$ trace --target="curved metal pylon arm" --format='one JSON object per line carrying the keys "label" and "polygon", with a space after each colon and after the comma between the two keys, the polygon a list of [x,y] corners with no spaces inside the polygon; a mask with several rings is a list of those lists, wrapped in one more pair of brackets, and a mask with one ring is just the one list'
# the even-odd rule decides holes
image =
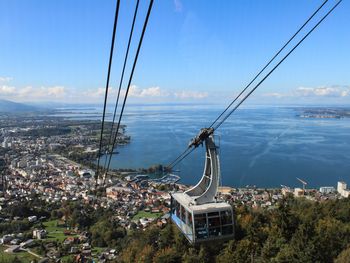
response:
{"label": "curved metal pylon arm", "polygon": [[215,144],[212,132],[208,137],[204,139],[206,150],[206,155],[204,171],[203,175],[200,181],[194,187],[190,189],[185,192],[188,196],[194,197],[194,205],[198,205],[207,203],[216,202],[217,194],[219,185],[220,173],[220,166],[218,152],[218,148]]}

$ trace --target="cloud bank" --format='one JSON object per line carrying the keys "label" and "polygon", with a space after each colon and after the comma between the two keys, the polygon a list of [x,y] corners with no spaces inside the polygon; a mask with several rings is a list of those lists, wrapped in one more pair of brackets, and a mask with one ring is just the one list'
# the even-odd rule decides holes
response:
{"label": "cloud bank", "polygon": [[12,79],[12,77],[1,77],[0,75],[0,83],[6,83],[11,81]]}
{"label": "cloud bank", "polygon": [[43,87],[35,88],[31,86],[27,86],[22,88],[17,88],[13,86],[4,85],[0,85],[0,98],[13,100],[20,101],[33,101],[56,100],[65,98],[66,92],[65,87],[61,86]]}
{"label": "cloud bank", "polygon": [[[152,87],[143,89],[139,88],[135,85],[132,85],[130,88],[128,96],[137,98],[154,97],[167,97],[171,94],[168,92],[163,90],[159,87]],[[125,91],[122,92],[125,94]]]}
{"label": "cloud bank", "polygon": [[[103,100],[105,93],[105,88],[99,87],[100,88],[89,89],[82,91],[76,89],[68,88],[59,85],[46,87],[32,87],[34,86],[16,87],[10,84],[11,78],[0,77],[0,81],[4,82],[0,84],[0,99],[7,99],[22,102],[50,101],[67,102],[91,103],[104,101]],[[181,100],[187,101],[204,99],[208,97],[208,93],[204,92],[187,90],[177,91],[171,91],[160,88],[162,87],[157,86],[145,88],[141,88],[135,85],[131,85],[129,91],[128,96],[129,100],[151,102],[162,102]],[[117,89],[110,86],[108,99],[111,101],[115,100],[117,96]],[[123,89],[121,90],[120,99],[122,99],[125,95],[127,90]]]}
{"label": "cloud bank", "polygon": [[[131,85],[129,91],[128,98],[133,99],[142,99],[150,101],[155,100],[157,101],[162,100],[169,100],[167,101],[176,100],[197,100],[204,99],[208,97],[208,92],[190,91],[186,90],[178,91],[173,91],[165,90],[157,86],[146,88],[141,88],[135,85]],[[94,89],[86,91],[84,95],[89,98],[95,98],[95,99],[104,97],[105,92],[105,88],[97,88],[99,89]],[[113,99],[117,97],[117,89],[111,87],[109,90],[109,97]],[[121,92],[120,96],[124,98],[126,91],[124,88]]]}
{"label": "cloud bank", "polygon": [[[0,77],[0,99],[6,99],[21,102],[45,102],[49,101],[69,103],[102,103],[104,99],[105,89],[101,87],[83,90],[65,87],[61,85],[36,87],[32,86],[17,87],[11,84],[12,78],[8,77]],[[340,103],[349,102],[350,94],[350,85],[334,85],[330,86],[306,87],[302,86],[288,92],[277,92],[265,93],[254,96],[260,103],[295,103],[312,102],[310,103],[325,102]],[[136,85],[132,85],[129,90],[128,99],[130,102],[143,103],[152,102],[150,103],[179,102],[193,102],[197,101],[206,102],[230,101],[231,97],[219,92],[211,93],[205,91],[191,90],[169,90],[156,86],[142,88]],[[109,89],[108,103],[114,103],[117,96],[117,89],[111,86]],[[127,90],[121,89],[120,100],[124,98]]]}
{"label": "cloud bank", "polygon": [[331,86],[309,87],[299,87],[292,91],[292,92],[285,93],[281,93],[275,92],[262,94],[266,97],[285,98],[342,98],[349,97],[350,95],[350,86],[346,85],[335,85]]}

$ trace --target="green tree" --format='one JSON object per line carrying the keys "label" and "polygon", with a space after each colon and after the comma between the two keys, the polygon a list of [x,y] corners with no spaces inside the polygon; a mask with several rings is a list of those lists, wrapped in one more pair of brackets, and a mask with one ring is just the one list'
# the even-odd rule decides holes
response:
{"label": "green tree", "polygon": [[261,252],[262,259],[268,262],[270,258],[271,259],[275,257],[276,257],[280,250],[285,244],[286,246],[286,239],[282,236],[280,231],[279,230],[276,226],[273,226],[269,232],[267,240],[264,243]]}
{"label": "green tree", "polygon": [[289,262],[291,259],[294,262],[310,262],[310,263],[314,262],[315,250],[312,241],[309,237],[311,237],[313,232],[312,226],[308,224],[302,224],[295,233],[292,238],[290,243],[285,243],[277,255],[274,259],[277,262]]}
{"label": "green tree", "polygon": [[350,226],[345,224],[338,220],[333,218],[328,217],[324,219],[320,219],[316,225],[315,231],[315,235],[314,243],[316,247],[318,252],[315,259],[325,262],[330,262],[334,260],[337,256],[346,246],[350,241]]}
{"label": "green tree", "polygon": [[174,225],[172,224],[167,224],[165,228],[161,230],[159,237],[159,248],[165,248],[165,247],[173,245],[175,241],[174,240]]}
{"label": "green tree", "polygon": [[288,199],[284,200],[280,203],[275,215],[273,215],[272,219],[274,220],[273,223],[274,224],[278,227],[281,232],[282,238],[283,236],[286,240],[290,240],[297,227],[297,224],[298,220],[291,211],[292,209],[288,201],[290,201]]}
{"label": "green tree", "polygon": [[185,263],[201,263],[201,262],[195,249],[193,248],[189,248],[184,254],[182,257],[182,262]]}
{"label": "green tree", "polygon": [[154,248],[150,245],[146,245],[140,252],[137,257],[136,262],[139,263],[152,263],[152,261],[154,254]]}
{"label": "green tree", "polygon": [[233,262],[254,262],[258,256],[257,253],[257,244],[248,239],[244,239],[240,241],[239,241],[233,254]]}
{"label": "green tree", "polygon": [[230,240],[225,246],[224,248],[216,258],[216,262],[219,263],[233,263],[234,257],[234,253],[237,244],[235,240]]}
{"label": "green tree", "polygon": [[136,262],[136,256],[138,252],[139,248],[139,244],[135,241],[132,241],[134,242],[128,244],[128,246],[127,246],[122,250],[120,258],[121,262],[126,263],[132,263]]}
{"label": "green tree", "polygon": [[177,253],[175,249],[170,247],[169,247],[162,249],[157,252],[154,257],[153,260],[154,263],[176,263],[181,261],[181,256]]}

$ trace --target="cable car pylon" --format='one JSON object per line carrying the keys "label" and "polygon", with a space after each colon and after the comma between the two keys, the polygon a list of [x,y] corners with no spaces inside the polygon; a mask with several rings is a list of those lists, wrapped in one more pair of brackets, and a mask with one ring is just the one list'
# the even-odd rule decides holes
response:
{"label": "cable car pylon", "polygon": [[205,166],[202,178],[195,186],[184,192],[176,192],[171,194],[171,219],[191,243],[196,243],[221,239],[229,239],[234,237],[233,213],[232,206],[226,202],[218,200],[218,190],[220,178],[220,165],[218,152],[218,148],[215,143],[214,138],[214,128],[204,128],[195,138],[191,140],[189,147],[197,147],[204,142],[206,150]]}
{"label": "cable car pylon", "polygon": [[[334,10],[343,0],[337,1],[327,13],[305,34],[268,72],[258,83],[243,96],[243,94],[248,88],[267,67],[274,61],[281,51],[285,49],[294,38],[305,26],[324,5],[328,1],[326,0],[312,15],[292,37],[276,54],[243,90],[229,105],[209,127],[202,129],[195,138],[191,140],[186,150],[177,157],[167,168],[169,171],[185,158],[200,145],[205,143],[206,151],[205,167],[203,175],[199,183],[188,191],[175,193],[171,194],[171,219],[191,243],[195,243],[220,239],[231,238],[234,236],[233,219],[233,213],[232,208],[227,202],[219,202],[217,196],[220,173],[220,166],[217,148],[214,141],[214,133],[240,106],[296,49]],[[234,106],[232,105],[239,99],[241,100]]]}

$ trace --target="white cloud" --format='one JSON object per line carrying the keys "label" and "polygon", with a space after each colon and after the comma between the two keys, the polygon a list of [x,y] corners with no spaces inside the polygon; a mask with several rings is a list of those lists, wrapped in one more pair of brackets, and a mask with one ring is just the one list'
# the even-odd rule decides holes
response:
{"label": "white cloud", "polygon": [[[105,92],[105,88],[88,89],[84,91],[80,91],[76,89],[68,89],[63,86],[35,87],[31,86],[27,86],[19,88],[14,86],[4,85],[0,85],[0,98],[18,101],[52,101],[75,102],[84,102],[88,103],[95,102],[103,102]],[[147,101],[160,102],[182,100],[198,100],[208,98],[208,92],[190,91],[173,91],[165,90],[157,86],[146,88],[141,88],[135,85],[131,85],[129,92],[129,99],[136,101]],[[117,89],[110,86],[108,96],[108,102],[114,102],[117,95]],[[125,95],[126,90],[123,89],[120,95],[122,99]]]}
{"label": "white cloud", "polygon": [[[170,93],[161,89],[160,87],[156,87],[144,88],[145,89],[140,88],[135,85],[131,85],[129,91],[128,96],[131,98],[144,98],[161,97],[165,97],[170,96]],[[104,96],[105,92],[105,88],[98,88],[96,89],[89,90],[85,92],[84,91],[84,96],[88,97],[89,98],[101,98]],[[118,90],[116,88],[110,87],[109,89],[108,96],[110,99],[114,99],[114,97],[118,95],[117,94]],[[121,92],[120,96],[125,96],[126,90],[122,89]]]}
{"label": "white cloud", "polygon": [[345,86],[333,85],[335,86],[331,86],[309,87],[299,87],[292,91],[293,92],[285,93],[280,93],[276,92],[268,93],[263,94],[263,96],[268,97],[282,98],[287,97],[315,97],[313,98],[322,97],[346,97],[350,95],[350,86]]}
{"label": "white cloud", "polygon": [[22,88],[16,91],[16,95],[20,97],[24,97],[29,96],[34,94],[36,92],[33,89],[33,87],[29,86]]}
{"label": "white cloud", "polygon": [[83,93],[84,97],[94,98],[98,98],[104,96],[105,92],[105,88],[99,88],[95,89],[91,90],[91,89]]}
{"label": "white cloud", "polygon": [[7,83],[9,82],[14,78],[10,77],[1,77],[0,75],[0,83]]}
{"label": "white cloud", "polygon": [[132,97],[142,98],[147,97],[166,97],[170,95],[169,92],[164,91],[159,87],[153,87],[142,89],[134,85],[132,85],[129,90],[129,96]]}
{"label": "white cloud", "polygon": [[9,86],[5,85],[1,85],[3,86],[0,86],[0,95],[10,95],[15,93],[16,92],[16,88],[14,87]]}
{"label": "white cloud", "polygon": [[62,86],[45,87],[35,88],[29,86],[19,91],[22,96],[29,96],[34,98],[49,99],[53,99],[62,98],[66,95],[65,88]]}
{"label": "white cloud", "polygon": [[338,97],[344,97],[348,95],[349,93],[349,87],[345,88],[344,88],[337,86],[332,86],[330,87],[318,87],[314,88],[310,87],[299,87],[296,91],[297,94],[303,96],[319,96]]}
{"label": "white cloud", "polygon": [[65,93],[65,87],[61,86],[52,86],[54,87],[49,87],[45,90],[45,87],[44,90],[45,91],[47,92],[49,96],[61,97],[65,95],[66,91]]}
{"label": "white cloud", "polygon": [[23,101],[27,101],[46,100],[51,101],[49,100],[63,99],[67,94],[64,86],[59,86],[45,87],[35,88],[31,86],[27,86],[22,88],[18,88],[10,86],[3,85],[1,86],[0,87],[0,95],[2,98],[18,100]]}
{"label": "white cloud", "polygon": [[350,93],[350,89],[348,90],[344,91],[346,90],[342,91],[341,91],[340,95],[342,96],[340,97],[345,97],[349,95]]}
{"label": "white cloud", "polygon": [[174,94],[176,98],[185,99],[203,99],[208,97],[208,93],[207,92],[189,91],[183,91],[179,92],[175,92]]}
{"label": "white cloud", "polygon": [[[203,99],[208,97],[208,92],[188,91],[168,91],[163,89],[158,86],[146,88],[141,88],[135,85],[131,85],[129,90],[128,97],[131,99],[154,99],[158,101],[164,99],[172,100],[173,99],[187,100],[190,99]],[[94,90],[89,90],[83,94],[88,98],[102,99],[103,95],[104,97],[105,89],[103,88],[99,88]],[[109,93],[109,99],[113,100],[117,93],[117,89],[110,88]],[[121,96],[124,97],[126,92],[127,91],[123,89],[121,92]]]}

